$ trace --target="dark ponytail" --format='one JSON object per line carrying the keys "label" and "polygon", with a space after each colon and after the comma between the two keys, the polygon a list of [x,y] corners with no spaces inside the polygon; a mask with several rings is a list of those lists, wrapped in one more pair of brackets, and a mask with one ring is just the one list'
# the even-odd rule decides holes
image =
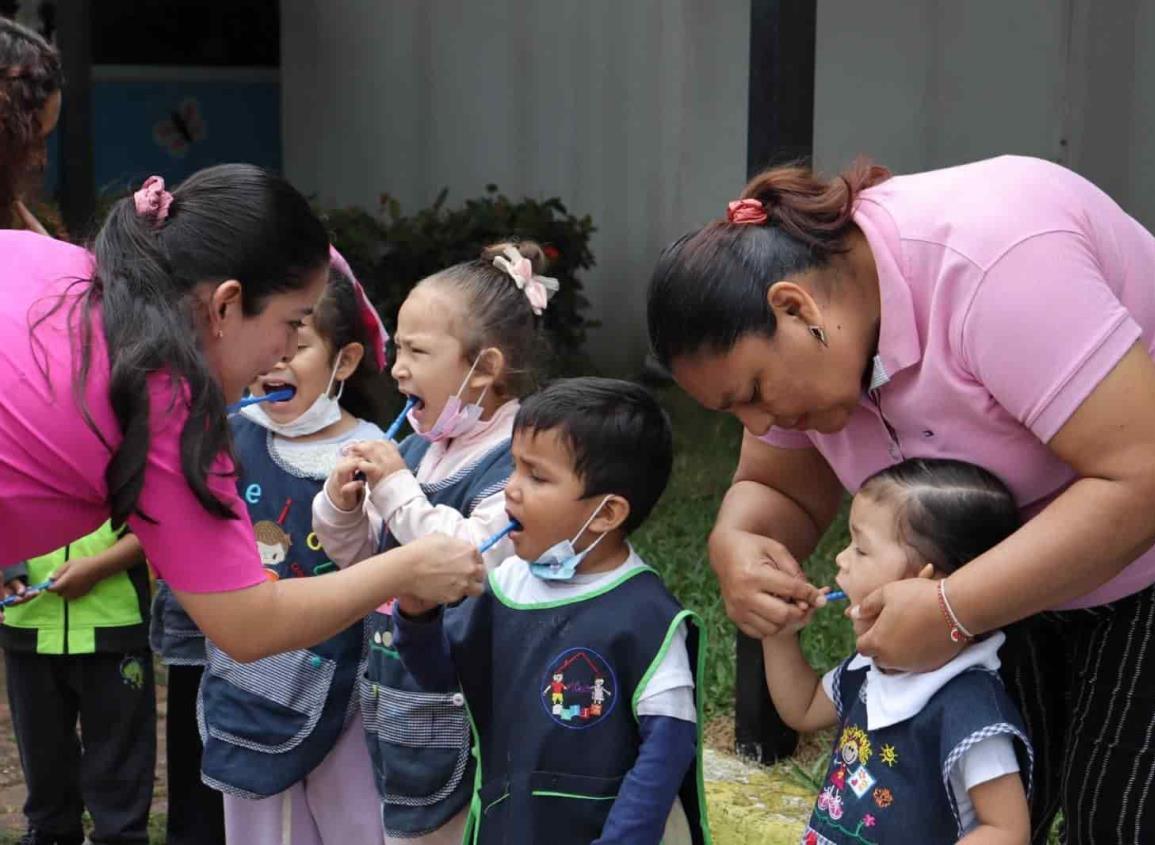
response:
{"label": "dark ponytail", "polygon": [[726,352],[744,335],[756,331],[770,338],[776,332],[776,320],[765,295],[771,285],[789,276],[825,266],[833,256],[847,250],[847,237],[853,230],[852,212],[859,192],[885,181],[891,175],[885,168],[862,159],[842,175],[828,181],[820,178],[804,164],[775,167],[755,176],[742,191],[741,198],[759,200],[767,221],[760,224],[739,224],[720,219],[676,241],[664,250],[653,273],[648,293],[648,324],[652,348],[662,364],[669,365],[674,359],[701,351]]}
{"label": "dark ponytail", "polygon": [[83,387],[92,364],[91,319],[100,311],[110,364],[109,399],[124,437],[107,464],[106,477],[112,521],[117,527],[136,511],[150,448],[150,399],[147,376],[164,370],[174,385],[171,402],[188,402],[189,412],[180,437],[181,470],[201,505],[215,516],[234,519],[237,515],[208,488],[207,479],[217,458],[230,450],[224,395],[202,354],[194,305],[194,289],[200,284],[237,279],[242,285],[242,309],[247,316],[262,312],[268,295],[304,287],[310,275],[328,263],[327,235],[305,199],[285,181],[255,166],[235,164],[212,167],[192,175],[174,191],[170,210],[163,221],[137,214],[132,196],[117,202],[92,245],[96,265],[93,281],[80,301],[81,315],[71,321],[81,352],[76,390],[89,424],[96,429],[83,402]]}
{"label": "dark ponytail", "polygon": [[354,342],[362,344],[366,350],[357,368],[346,380],[340,401],[342,407],[358,418],[384,426],[390,414],[389,397],[395,394],[387,374],[377,369],[372,345],[361,310],[362,305],[356,294],[352,280],[334,264],[330,272],[330,280],[314,312],[312,323],[316,332],[329,346],[335,355],[339,350]]}

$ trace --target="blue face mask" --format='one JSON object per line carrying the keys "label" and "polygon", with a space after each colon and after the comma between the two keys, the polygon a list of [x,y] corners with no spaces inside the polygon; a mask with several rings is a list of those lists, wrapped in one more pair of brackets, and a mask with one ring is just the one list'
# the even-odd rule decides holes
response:
{"label": "blue face mask", "polygon": [[577,553],[573,544],[579,539],[610,497],[606,496],[597,507],[572,539],[560,541],[549,548],[536,560],[529,563],[530,570],[533,575],[546,580],[571,580],[582,561],[601,541],[606,535],[602,534],[583,551]]}

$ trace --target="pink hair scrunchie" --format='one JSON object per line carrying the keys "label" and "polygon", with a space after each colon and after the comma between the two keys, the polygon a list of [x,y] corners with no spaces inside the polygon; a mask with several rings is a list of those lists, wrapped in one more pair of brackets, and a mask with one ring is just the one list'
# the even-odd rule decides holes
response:
{"label": "pink hair scrunchie", "polygon": [[559,282],[554,278],[535,275],[531,261],[522,255],[516,246],[510,245],[503,249],[503,255],[494,256],[493,265],[508,274],[515,284],[525,295],[534,314],[540,316],[547,307],[550,299],[559,289]]}
{"label": "pink hair scrunchie", "polygon": [[727,219],[730,223],[738,225],[763,225],[769,220],[764,205],[760,200],[752,198],[746,198],[729,202],[727,209]]}
{"label": "pink hair scrunchie", "polygon": [[138,215],[144,217],[152,219],[154,225],[160,225],[168,216],[173,199],[172,194],[165,190],[165,183],[162,177],[154,175],[148,178],[134,195],[135,208]]}

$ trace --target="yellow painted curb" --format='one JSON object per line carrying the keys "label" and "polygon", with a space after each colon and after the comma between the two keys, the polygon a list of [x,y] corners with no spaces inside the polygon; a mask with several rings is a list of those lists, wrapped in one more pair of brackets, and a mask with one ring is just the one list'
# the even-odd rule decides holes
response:
{"label": "yellow painted curb", "polygon": [[789,779],[783,770],[762,768],[706,748],[705,755],[705,782],[711,831],[715,845],[797,845],[814,804],[815,797],[812,790],[803,787]]}

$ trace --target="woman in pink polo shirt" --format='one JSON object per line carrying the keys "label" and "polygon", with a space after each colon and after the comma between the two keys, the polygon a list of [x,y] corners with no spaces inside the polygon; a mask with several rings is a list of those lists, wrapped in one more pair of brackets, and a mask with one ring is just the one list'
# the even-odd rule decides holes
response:
{"label": "woman in pink polo shirt", "polygon": [[382,555],[342,572],[309,579],[266,580],[248,514],[235,485],[225,410],[257,376],[296,353],[298,331],[326,284],[330,257],[328,237],[305,199],[286,182],[250,165],[223,165],[196,173],[170,194],[155,176],[135,195],[115,204],[90,252],[31,232],[0,231],[0,563],[8,564],[62,547],[108,520],[132,527],[152,564],[205,634],[240,661],[313,645],[335,634],[399,592],[417,590],[440,602],[478,591],[485,571],[475,549],[465,542],[437,536]]}
{"label": "woman in pink polo shirt", "polygon": [[910,457],[956,458],[984,466],[1007,482],[1029,522],[1013,536],[945,580],[942,603],[935,583],[913,579],[885,586],[850,611],[875,622],[859,640],[859,652],[896,669],[922,670],[942,665],[958,650],[951,630],[973,636],[1009,626],[1003,673],[1021,705],[1037,752],[1032,816],[1038,842],[1059,806],[1065,811],[1069,842],[1155,842],[1155,790],[1147,788],[1155,763],[1155,393],[1155,238],[1092,184],[1061,167],[1035,159],[1006,157],[934,172],[891,178],[883,168],[863,163],[828,183],[802,167],[772,169],[755,178],[722,219],[673,243],[658,260],[649,295],[649,330],[655,351],[684,389],[706,407],[734,413],[746,428],[739,464],[708,544],[730,618],[751,637],[768,636],[819,598],[798,567],[830,522],[844,494],[881,468]]}

